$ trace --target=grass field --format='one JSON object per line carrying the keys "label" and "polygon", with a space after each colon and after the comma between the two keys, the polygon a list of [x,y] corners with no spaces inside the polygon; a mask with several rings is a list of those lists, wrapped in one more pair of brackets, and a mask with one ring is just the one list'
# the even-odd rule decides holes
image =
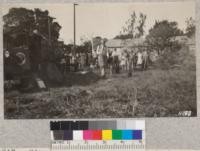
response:
{"label": "grass field", "polygon": [[22,119],[33,118],[109,118],[122,117],[120,118],[129,117],[171,117],[178,116],[179,111],[192,111],[192,116],[196,116],[196,72],[193,70],[178,68],[167,70],[153,68],[146,71],[135,71],[132,77],[128,78],[126,73],[117,74],[102,80],[95,74],[91,72],[84,75],[81,75],[77,73],[71,74],[66,77],[67,80],[63,81],[63,84],[69,86],[58,87],[51,88],[47,91],[31,93],[21,93],[17,91],[13,91],[5,94],[5,118],[18,118]]}

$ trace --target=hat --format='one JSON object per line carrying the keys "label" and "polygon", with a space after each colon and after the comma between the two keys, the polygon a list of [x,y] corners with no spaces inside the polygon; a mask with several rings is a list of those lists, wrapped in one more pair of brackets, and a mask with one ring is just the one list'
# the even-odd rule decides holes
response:
{"label": "hat", "polygon": [[34,34],[38,34],[39,33],[37,29],[34,29],[33,32]]}

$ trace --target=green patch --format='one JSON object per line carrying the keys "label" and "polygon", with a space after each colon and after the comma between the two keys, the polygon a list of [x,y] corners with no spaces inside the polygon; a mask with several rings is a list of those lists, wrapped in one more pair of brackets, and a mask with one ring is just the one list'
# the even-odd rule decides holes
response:
{"label": "green patch", "polygon": [[112,139],[115,140],[121,140],[122,138],[122,131],[120,130],[112,130]]}

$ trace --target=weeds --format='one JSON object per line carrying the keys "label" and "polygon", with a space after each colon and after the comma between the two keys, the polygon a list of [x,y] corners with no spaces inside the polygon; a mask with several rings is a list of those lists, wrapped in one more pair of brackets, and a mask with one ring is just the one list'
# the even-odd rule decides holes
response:
{"label": "weeds", "polygon": [[[192,116],[196,116],[196,77],[194,55],[188,54],[185,48],[182,52],[175,52],[179,57],[167,64],[167,67],[159,61],[157,63],[157,68],[141,72],[141,71],[134,72],[132,78],[126,78],[126,75],[122,74],[110,78],[106,80],[98,80],[98,78],[93,72],[91,76],[88,74],[83,78],[78,77],[78,75],[70,78],[71,80],[76,79],[75,83],[72,87],[52,88],[47,92],[33,93],[25,94],[14,91],[5,94],[5,118],[114,118],[137,117],[165,117],[178,116],[179,111],[192,111]],[[174,68],[170,68],[175,65],[179,65]],[[85,81],[89,81],[89,83],[85,83]]]}

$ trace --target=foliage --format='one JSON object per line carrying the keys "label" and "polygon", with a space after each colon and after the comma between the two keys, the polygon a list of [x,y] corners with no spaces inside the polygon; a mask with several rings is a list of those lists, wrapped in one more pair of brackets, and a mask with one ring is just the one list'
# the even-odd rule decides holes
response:
{"label": "foliage", "polygon": [[94,37],[92,40],[93,44],[93,48],[95,51],[97,47],[101,42],[102,38],[100,36],[96,36],[98,37]]}
{"label": "foliage", "polygon": [[123,39],[121,40],[128,39],[132,39],[133,37],[133,35],[131,34],[128,34],[124,35],[118,35],[115,37],[113,38],[116,39]]}
{"label": "foliage", "polygon": [[31,28],[33,29],[34,24],[33,24],[35,20],[34,17],[34,12],[33,10],[29,10],[25,8],[11,8],[9,11],[9,13],[3,16],[4,26],[4,30],[7,31],[7,30],[10,31],[6,28],[13,28],[17,29],[14,31],[22,32],[20,31],[25,32],[29,33],[28,32],[32,29]]}
{"label": "foliage", "polygon": [[53,17],[49,16],[49,12],[47,10],[43,11],[37,8],[33,10],[28,9],[24,8],[11,8],[7,14],[3,16],[4,25],[3,27],[4,35],[6,42],[7,43],[12,46],[9,47],[14,47],[22,45],[27,45],[28,41],[27,42],[28,37],[32,34],[33,29],[38,29],[41,34],[48,38],[49,32],[48,28],[50,24],[51,32],[51,40],[56,41],[57,41],[61,27],[58,23],[53,21]]}
{"label": "foliage", "polygon": [[165,50],[159,57],[159,58],[156,63],[157,68],[166,69],[168,70],[172,68],[177,68],[187,70],[194,70],[195,72],[195,55],[190,52],[188,47],[186,46],[182,46],[182,48],[180,50],[176,51],[169,49]]}
{"label": "foliage", "polygon": [[109,39],[98,36],[95,36],[97,37],[93,37],[91,43],[93,46],[93,50],[96,50],[98,45],[101,44],[102,39],[104,42],[109,41],[107,40]]}
{"label": "foliage", "polygon": [[11,48],[13,45],[16,46],[24,45],[25,42],[27,42],[28,36],[30,32],[31,31],[35,28],[34,25],[34,12],[25,8],[11,8],[9,11],[9,13],[3,16],[4,25],[3,25],[4,43],[4,45],[6,41],[6,46],[11,45]]}
{"label": "foliage", "polygon": [[177,26],[178,25],[177,22],[170,22],[166,20],[162,20],[164,21],[156,21],[154,25],[149,31],[149,33],[146,38],[148,44],[156,48],[157,48],[158,51],[163,51],[166,47],[170,47],[177,43],[172,41],[171,42],[171,38],[175,36],[178,36],[183,35],[183,31],[179,30]]}
{"label": "foliage", "polygon": [[78,50],[75,52],[80,53],[86,53],[91,52],[92,48],[91,42],[90,41],[86,41],[81,45],[77,46],[76,50]]}
{"label": "foliage", "polygon": [[144,35],[144,27],[146,19],[146,15],[145,15],[141,13],[140,12],[140,17],[138,22],[138,26],[136,28],[138,31],[135,36],[136,38],[140,37]]}
{"label": "foliage", "polygon": [[146,15],[142,13],[140,13],[138,17],[135,12],[134,10],[130,16],[130,18],[126,21],[125,25],[122,29],[119,36],[118,34],[115,38],[116,39],[123,39],[138,38],[144,35],[144,27],[146,20]]}
{"label": "foliage", "polygon": [[68,54],[72,52],[73,48],[74,45],[72,44],[66,44],[68,45],[64,45],[64,47],[67,54],[68,52]]}
{"label": "foliage", "polygon": [[195,33],[196,28],[195,25],[195,21],[191,16],[190,18],[186,20],[187,27],[186,30],[186,35],[189,37],[193,36]]}

